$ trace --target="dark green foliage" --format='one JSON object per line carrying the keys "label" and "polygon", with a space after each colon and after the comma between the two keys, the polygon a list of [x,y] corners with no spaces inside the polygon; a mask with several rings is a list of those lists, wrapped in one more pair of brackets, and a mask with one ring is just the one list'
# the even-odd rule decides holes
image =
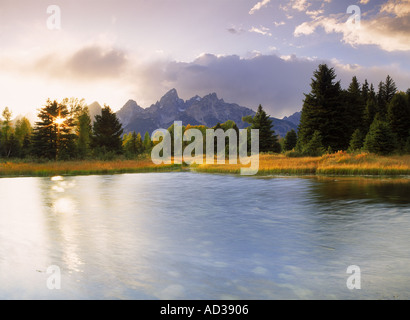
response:
{"label": "dark green foliage", "polygon": [[380,82],[379,84],[377,97],[378,107],[377,112],[381,115],[379,116],[383,117],[387,116],[387,109],[388,105],[394,96],[397,91],[397,87],[393,79],[388,75],[385,82]]}
{"label": "dark green foliage", "polygon": [[303,154],[307,156],[313,156],[311,157],[321,156],[325,151],[322,141],[323,141],[321,133],[319,131],[315,131],[311,139],[308,143],[303,151]]}
{"label": "dark green foliage", "polygon": [[292,150],[296,147],[297,141],[297,135],[296,133],[293,129],[287,133],[284,139],[284,151],[288,151]]}
{"label": "dark green foliage", "polygon": [[396,135],[398,144],[403,147],[405,146],[409,131],[410,131],[410,107],[407,98],[406,94],[401,92],[394,95],[389,104],[388,105],[388,110],[387,119],[390,125],[392,132]]}
{"label": "dark green foliage", "polygon": [[77,148],[78,158],[83,159],[87,157],[91,154],[91,146],[92,130],[91,119],[89,113],[88,107],[84,107],[79,113],[78,111],[77,120],[76,132],[77,136],[76,145]]}
{"label": "dark green foliage", "polygon": [[365,79],[365,81],[363,85],[362,84],[361,93],[362,101],[365,102],[367,101],[370,95],[370,89],[367,79]]}
{"label": "dark green foliage", "polygon": [[360,150],[363,147],[364,139],[362,132],[361,133],[360,129],[356,129],[354,132],[350,141],[349,149],[348,150],[352,152]]}
{"label": "dark green foliage", "polygon": [[272,128],[272,121],[263,109],[261,105],[259,105],[257,112],[253,118],[250,129],[259,129],[259,152],[272,152],[281,153],[281,147],[278,141],[278,138],[275,132]]}
{"label": "dark green foliage", "polygon": [[347,123],[346,127],[348,135],[351,136],[356,129],[364,130],[363,118],[365,111],[365,101],[362,94],[359,83],[356,76],[354,76],[350,85],[346,92],[345,100],[347,115],[346,119]]}
{"label": "dark green foliage", "polygon": [[141,136],[139,133],[137,135],[134,131],[124,135],[123,140],[123,146],[124,152],[127,158],[135,158],[135,157],[143,152],[143,148]]}
{"label": "dark green foliage", "polygon": [[311,92],[305,95],[298,135],[298,144],[301,149],[308,144],[316,131],[320,132],[323,139],[322,143],[325,148],[330,147],[334,150],[342,150],[348,147],[350,137],[346,128],[347,124],[346,117],[346,109],[341,100],[341,93],[340,82],[335,82],[336,75],[333,68],[329,68],[326,64],[322,64],[314,73],[314,77],[311,83]]}
{"label": "dark green foliage", "polygon": [[92,143],[93,147],[97,149],[101,152],[111,151],[114,153],[118,154],[122,153],[122,140],[123,128],[116,115],[109,106],[105,106],[102,110],[101,115],[95,116],[95,121],[93,127],[93,132]]}
{"label": "dark green foliage", "polygon": [[370,127],[374,120],[375,116],[377,112],[377,102],[375,97],[371,95],[369,95],[369,97],[367,101],[366,106],[364,113],[363,120],[364,127],[363,128],[363,133],[366,135],[370,128]]}
{"label": "dark green foliage", "polygon": [[143,145],[144,152],[151,152],[152,146],[153,148],[153,143],[150,136],[149,132],[146,132],[144,136]]}
{"label": "dark green foliage", "polygon": [[377,115],[374,120],[366,137],[364,143],[364,149],[370,152],[381,155],[387,155],[392,153],[396,148],[396,138],[389,125],[386,121],[382,121],[379,115]]}
{"label": "dark green foliage", "polygon": [[[33,134],[33,151],[34,155],[40,158],[55,159],[68,159],[75,156],[75,134],[73,134],[73,120],[70,115],[66,105],[55,101],[48,100],[46,104],[39,112],[38,117],[39,121],[36,122]],[[57,119],[63,119],[63,122],[59,123],[56,122]]]}

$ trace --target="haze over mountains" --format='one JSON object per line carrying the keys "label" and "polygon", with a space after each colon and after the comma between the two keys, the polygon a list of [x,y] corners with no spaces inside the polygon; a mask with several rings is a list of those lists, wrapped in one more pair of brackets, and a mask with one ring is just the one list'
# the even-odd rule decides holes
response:
{"label": "haze over mountains", "polygon": [[[212,127],[218,123],[223,123],[229,120],[233,120],[240,129],[245,128],[249,125],[242,121],[242,117],[249,115],[255,115],[255,111],[249,108],[244,107],[234,103],[228,103],[223,100],[218,98],[216,93],[212,93],[203,97],[195,96],[190,99],[185,101],[179,97],[175,88],[168,92],[156,103],[145,109],[139,106],[136,101],[130,100],[116,113],[124,128],[125,133],[134,131],[140,132],[142,136],[146,132],[152,133],[155,130],[161,128],[169,128],[176,121],[182,121],[184,125],[204,125],[208,127]],[[290,116],[283,119],[272,118],[275,132],[280,136],[284,137],[288,131],[294,129],[296,132],[300,119],[300,111]],[[88,106],[90,111],[90,115],[92,119],[101,112],[101,107],[96,101]]]}

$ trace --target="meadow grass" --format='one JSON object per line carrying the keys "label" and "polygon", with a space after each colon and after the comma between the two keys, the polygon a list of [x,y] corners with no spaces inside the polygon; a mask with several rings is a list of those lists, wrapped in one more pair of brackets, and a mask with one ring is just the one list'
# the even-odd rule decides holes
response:
{"label": "meadow grass", "polygon": [[[261,154],[259,160],[259,170],[257,175],[342,175],[346,176],[367,175],[377,176],[386,175],[410,175],[410,155],[398,156],[379,156],[367,153],[353,154],[341,151],[336,153],[323,155],[322,157],[311,157],[289,158],[284,155],[279,155]],[[222,165],[206,164],[195,166],[195,170],[199,172],[238,174],[240,173],[241,164],[236,165],[227,163]]]}
{"label": "meadow grass", "polygon": [[149,159],[144,159],[140,160],[124,160],[102,161],[93,160],[75,161],[53,161],[41,163],[29,162],[10,162],[0,163],[0,176],[34,176],[47,177],[59,175],[82,175],[105,174],[135,173],[152,172],[163,172],[178,171],[182,169],[181,165],[156,165]]}
{"label": "meadow grass", "polygon": [[[261,176],[272,175],[308,175],[325,176],[329,175],[348,176],[389,176],[410,175],[410,155],[394,156],[379,156],[367,153],[351,154],[344,152],[338,152],[333,154],[327,154],[320,157],[312,157],[290,158],[284,155],[270,154],[261,154],[259,158],[259,170],[257,175]],[[134,160],[119,159],[110,161],[89,160],[79,161],[51,161],[42,163],[18,161],[0,162],[0,177],[13,176],[37,176],[76,175],[109,174],[155,172],[165,172],[190,170],[205,173],[240,174],[240,170],[243,166],[238,160],[238,164],[204,164],[187,166],[174,164],[168,165],[155,165],[150,158]]]}

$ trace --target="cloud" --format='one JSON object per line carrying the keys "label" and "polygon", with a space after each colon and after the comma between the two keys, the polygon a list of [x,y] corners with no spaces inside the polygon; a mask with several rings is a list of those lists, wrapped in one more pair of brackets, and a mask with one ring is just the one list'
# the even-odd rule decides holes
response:
{"label": "cloud", "polygon": [[258,54],[246,60],[235,55],[227,56],[218,56],[211,54],[203,54],[195,60],[189,63],[170,61],[156,62],[140,71],[132,78],[142,80],[136,84],[136,90],[142,90],[145,95],[149,94],[152,99],[157,99],[163,93],[172,88],[177,88],[182,97],[187,99],[197,94],[204,95],[215,91],[218,96],[228,102],[234,102],[254,109],[261,103],[271,115],[285,116],[301,109],[303,94],[309,87],[309,80],[314,70],[317,66],[315,62],[294,58],[292,60],[286,61],[275,55],[264,55]]}
{"label": "cloud", "polygon": [[119,74],[127,63],[127,59],[126,55],[123,51],[111,48],[107,49],[97,46],[89,46],[81,49],[73,54],[71,58],[67,61],[66,66],[70,71],[77,75],[94,78],[95,77],[113,77]]}
{"label": "cloud", "polygon": [[[187,99],[197,95],[203,96],[215,92],[227,102],[237,103],[243,106],[255,109],[261,103],[270,115],[277,117],[282,117],[301,110],[303,104],[304,94],[310,92],[310,84],[313,73],[322,62],[336,68],[337,80],[341,80],[342,86],[346,88],[355,74],[362,83],[366,79],[377,88],[377,84],[390,74],[396,82],[400,90],[406,90],[410,82],[410,75],[404,71],[397,65],[392,65],[376,67],[365,67],[353,64],[347,64],[337,60],[321,60],[313,58],[303,58],[292,55],[279,56],[275,54],[265,55],[259,53],[248,58],[242,58],[236,55],[218,56],[211,54],[203,54],[191,62],[182,62],[162,60],[136,68],[128,81],[134,85],[133,96],[127,98],[137,100],[140,105],[146,107],[155,102],[162,94],[175,87],[183,99]],[[145,99],[143,102],[140,97]]]}
{"label": "cloud", "polygon": [[269,32],[270,30],[269,28],[261,26],[259,28],[252,26],[252,28],[248,31],[251,32],[258,33],[264,35],[271,36],[273,35]]}
{"label": "cloud", "polygon": [[278,22],[275,21],[274,24],[276,27],[280,26],[285,25],[285,22],[284,21]]}
{"label": "cloud", "polygon": [[383,5],[378,13],[366,19],[361,19],[360,26],[348,23],[348,17],[344,14],[324,16],[316,16],[313,20],[302,23],[295,28],[294,33],[296,37],[303,35],[312,35],[320,26],[327,33],[338,33],[342,34],[342,41],[352,46],[365,45],[375,45],[388,52],[399,51],[410,51],[410,0],[390,0]]}
{"label": "cloud", "polygon": [[37,58],[30,68],[32,72],[39,73],[53,77],[70,79],[74,81],[80,80],[113,78],[118,76],[124,71],[125,67],[128,63],[127,55],[124,51],[112,48],[107,48],[96,45],[92,45],[81,48],[74,52],[64,55],[58,52],[49,53]]}
{"label": "cloud", "polygon": [[263,0],[259,2],[253,7],[251,9],[249,12],[250,15],[254,14],[255,12],[268,5],[271,1],[272,0]]}
{"label": "cloud", "polygon": [[410,13],[410,0],[390,0],[386,2],[386,3],[382,5],[381,9],[381,13],[385,12],[388,13],[392,14],[400,18],[403,17],[409,17]]}
{"label": "cloud", "polygon": [[290,4],[293,9],[300,11],[306,11],[311,5],[311,3],[308,3],[307,0],[292,0],[294,1],[290,1]]}
{"label": "cloud", "polygon": [[243,33],[246,32],[243,28],[238,28],[233,26],[229,28],[227,28],[227,30],[229,33],[238,35]]}

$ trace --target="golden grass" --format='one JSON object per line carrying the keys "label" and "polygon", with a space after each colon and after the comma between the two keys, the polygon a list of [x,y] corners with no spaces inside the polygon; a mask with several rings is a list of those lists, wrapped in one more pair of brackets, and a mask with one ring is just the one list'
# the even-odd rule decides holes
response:
{"label": "golden grass", "polygon": [[[343,152],[316,157],[289,158],[283,155],[261,154],[259,160],[259,170],[257,175],[322,175],[365,176],[369,175],[376,176],[389,175],[393,176],[404,175],[410,175],[410,155],[400,156],[377,156],[369,153],[351,154]],[[155,165],[150,158],[136,160],[99,161],[95,160],[36,163],[12,162],[0,163],[0,176],[39,176],[72,175],[109,174],[125,173],[181,171],[185,167],[180,165]],[[243,164],[232,165],[227,163],[222,165],[214,164],[191,165],[190,169],[197,172],[214,173],[239,174]]]}
{"label": "golden grass", "polygon": [[142,160],[125,160],[103,161],[90,160],[82,161],[64,161],[41,163],[18,163],[12,162],[0,163],[0,176],[44,176],[67,175],[80,175],[103,174],[133,173],[146,172],[151,172],[174,171],[181,170],[181,165],[156,165],[149,159],[144,159]]}
{"label": "golden grass", "polygon": [[[259,171],[257,175],[410,175],[410,155],[402,156],[377,156],[369,153],[353,154],[349,154],[345,152],[336,152],[338,153],[316,157],[289,158],[283,155],[272,155],[264,154],[260,155]],[[241,164],[235,165],[228,164],[220,165],[215,165],[203,164],[195,167],[196,171],[200,172],[236,174],[240,173]]]}

